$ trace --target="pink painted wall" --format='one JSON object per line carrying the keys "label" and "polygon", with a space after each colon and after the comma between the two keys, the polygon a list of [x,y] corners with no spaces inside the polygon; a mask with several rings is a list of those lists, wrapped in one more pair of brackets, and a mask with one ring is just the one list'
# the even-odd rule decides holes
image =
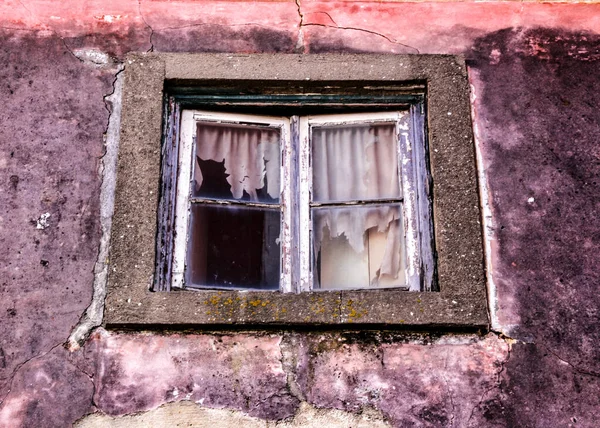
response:
{"label": "pink painted wall", "polygon": [[[599,265],[600,142],[600,5],[591,3],[467,2],[342,2],[112,1],[64,2],[7,0],[0,5],[0,180],[0,401],[0,426],[68,426],[90,412],[121,415],[155,408],[165,402],[187,399],[204,406],[235,409],[274,421],[294,414],[302,400],[319,407],[357,412],[364,406],[376,407],[394,426],[596,426],[600,411],[600,370]],[[486,222],[490,236],[492,331],[481,335],[460,335],[340,332],[276,332],[161,334],[97,330],[83,348],[71,353],[62,346],[90,302],[100,235],[99,169],[111,106],[103,98],[112,92],[116,71],[127,52],[151,50],[166,52],[286,52],[306,53],[348,52],[464,54],[472,87],[474,125],[490,202],[490,216]],[[109,54],[110,61],[98,65],[81,54],[93,50]],[[48,229],[36,229],[36,218],[50,212]]]}

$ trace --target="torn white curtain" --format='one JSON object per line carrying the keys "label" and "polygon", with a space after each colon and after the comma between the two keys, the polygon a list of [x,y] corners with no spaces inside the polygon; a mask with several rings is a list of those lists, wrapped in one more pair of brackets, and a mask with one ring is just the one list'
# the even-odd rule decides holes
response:
{"label": "torn white curtain", "polygon": [[[395,124],[378,125],[344,126],[312,128],[313,200],[320,202],[330,201],[340,202],[361,201],[377,199],[401,199],[401,194],[398,170],[398,150]],[[356,253],[363,253],[368,229],[376,227],[379,232],[387,232],[385,253],[378,274],[398,278],[402,266],[401,259],[401,251],[403,238],[400,213],[401,207],[389,205],[367,207],[321,208],[314,212],[314,235],[315,255],[319,250],[327,228],[331,238],[344,235]]]}
{"label": "torn white curtain", "polygon": [[[280,132],[276,129],[263,128],[246,126],[199,124],[197,128],[197,139],[196,156],[203,160],[211,160],[217,162],[224,162],[225,171],[228,175],[226,179],[230,186],[233,198],[241,199],[245,190],[252,200],[257,200],[257,190],[264,188],[266,176],[268,194],[271,198],[278,199],[280,190]],[[200,168],[197,163],[193,173],[196,184],[196,189],[199,189],[203,181],[203,176]]]}
{"label": "torn white curtain", "polygon": [[318,202],[329,201],[351,201],[377,199],[392,199],[401,197],[398,171],[396,133],[395,124],[384,125],[320,127],[312,128],[313,200]]}

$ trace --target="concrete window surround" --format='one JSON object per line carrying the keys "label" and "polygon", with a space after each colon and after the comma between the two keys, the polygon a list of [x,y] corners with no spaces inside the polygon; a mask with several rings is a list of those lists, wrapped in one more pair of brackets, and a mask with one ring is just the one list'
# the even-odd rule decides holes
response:
{"label": "concrete window surround", "polygon": [[[455,56],[423,55],[240,55],[218,54],[150,54],[131,55],[126,62],[114,213],[110,249],[108,291],[104,321],[108,327],[192,326],[219,327],[315,326],[390,327],[421,329],[479,329],[488,327],[485,269],[473,134],[470,115],[467,75],[463,59]],[[207,84],[214,87],[240,82],[250,86],[263,87],[283,82],[301,84],[308,81],[313,83],[342,82],[373,82],[412,86],[417,82],[424,83],[430,163],[433,186],[433,211],[439,292],[410,292],[395,290],[324,291],[300,293],[217,291],[187,291],[151,292],[156,264],[157,211],[160,197],[162,128],[164,101],[171,87]]]}

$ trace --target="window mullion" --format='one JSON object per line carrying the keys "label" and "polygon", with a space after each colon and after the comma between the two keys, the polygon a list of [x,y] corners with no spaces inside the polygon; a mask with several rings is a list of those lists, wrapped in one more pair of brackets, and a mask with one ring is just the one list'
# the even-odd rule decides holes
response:
{"label": "window mullion", "polygon": [[280,170],[281,196],[280,200],[282,217],[281,224],[281,237],[280,241],[281,263],[281,275],[280,288],[282,292],[290,292],[294,291],[294,265],[293,261],[295,257],[293,250],[295,246],[296,239],[294,238],[295,228],[292,223],[295,217],[294,210],[294,200],[295,198],[293,189],[294,185],[293,166],[293,143],[294,137],[293,124],[293,120],[288,120],[282,128],[281,137],[281,160],[282,164]]}
{"label": "window mullion", "polygon": [[297,121],[298,131],[298,143],[297,147],[298,159],[298,176],[299,196],[298,206],[299,230],[299,268],[300,280],[297,288],[297,292],[304,292],[312,290],[311,259],[311,246],[312,224],[310,220],[310,207],[312,183],[311,165],[310,160],[309,124],[308,117],[299,117]]}

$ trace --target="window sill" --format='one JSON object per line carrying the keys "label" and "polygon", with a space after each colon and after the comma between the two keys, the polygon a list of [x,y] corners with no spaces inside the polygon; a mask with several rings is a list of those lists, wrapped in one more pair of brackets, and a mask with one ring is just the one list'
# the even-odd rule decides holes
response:
{"label": "window sill", "polygon": [[127,300],[119,299],[106,309],[107,325],[195,325],[232,326],[236,325],[253,326],[300,326],[313,325],[328,326],[352,324],[363,325],[435,326],[485,328],[488,323],[485,304],[474,302],[476,296],[445,296],[440,292],[409,292],[390,289],[362,291],[325,291],[294,294],[275,292],[197,291],[182,290],[165,293],[141,291],[130,293]]}

